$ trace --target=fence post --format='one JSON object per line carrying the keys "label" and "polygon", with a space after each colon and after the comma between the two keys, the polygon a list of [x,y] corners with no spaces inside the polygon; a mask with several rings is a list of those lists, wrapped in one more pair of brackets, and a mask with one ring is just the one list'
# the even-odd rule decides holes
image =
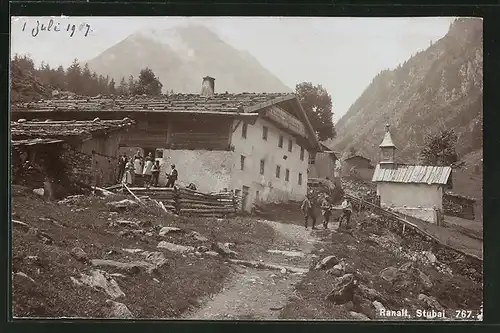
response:
{"label": "fence post", "polygon": [[178,215],[182,215],[180,213],[180,191],[177,191],[177,187],[175,186],[174,185],[173,190],[174,206],[176,211]]}
{"label": "fence post", "polygon": [[232,193],[232,200],[235,216],[237,212],[237,202],[235,193]]}

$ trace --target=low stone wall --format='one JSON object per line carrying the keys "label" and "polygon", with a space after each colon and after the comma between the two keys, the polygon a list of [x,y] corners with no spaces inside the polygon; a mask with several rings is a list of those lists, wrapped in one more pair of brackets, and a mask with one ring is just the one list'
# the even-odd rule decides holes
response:
{"label": "low stone wall", "polygon": [[424,208],[417,208],[399,207],[395,207],[391,210],[401,213],[405,215],[411,216],[426,222],[430,223],[437,224],[437,217],[435,212],[434,209]]}
{"label": "low stone wall", "polygon": [[446,215],[455,216],[466,219],[473,220],[475,219],[475,215],[474,210],[475,200],[467,197],[449,193],[445,193],[443,196],[443,210]]}

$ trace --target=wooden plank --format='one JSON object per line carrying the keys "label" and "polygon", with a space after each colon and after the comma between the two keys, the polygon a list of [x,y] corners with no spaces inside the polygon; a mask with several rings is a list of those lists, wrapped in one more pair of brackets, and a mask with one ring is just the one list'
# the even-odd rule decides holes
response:
{"label": "wooden plank", "polygon": [[235,209],[207,209],[189,208],[181,208],[183,209],[179,209],[180,214],[189,212],[206,213],[220,213],[231,212],[235,212]]}
{"label": "wooden plank", "polygon": [[306,132],[304,124],[297,118],[287,112],[276,106],[273,106],[266,110],[264,116],[274,122],[275,122],[301,136],[306,138]]}
{"label": "wooden plank", "polygon": [[206,198],[202,199],[186,198],[177,198],[177,202],[184,204],[189,204],[194,203],[194,204],[198,203],[217,204],[231,204],[235,201],[228,199],[220,199]]}
{"label": "wooden plank", "polygon": [[229,208],[233,208],[236,206],[232,204],[222,205],[215,205],[199,203],[200,204],[177,204],[177,207],[181,209],[186,208],[195,208],[214,209],[220,209],[218,208],[224,209]]}

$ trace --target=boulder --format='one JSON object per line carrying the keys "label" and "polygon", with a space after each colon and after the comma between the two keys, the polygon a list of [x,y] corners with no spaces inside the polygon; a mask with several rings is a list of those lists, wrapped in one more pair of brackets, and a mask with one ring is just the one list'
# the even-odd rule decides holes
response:
{"label": "boulder", "polygon": [[234,256],[238,255],[238,253],[232,250],[225,244],[218,242],[216,243],[212,243],[212,250],[218,253],[223,256]]}
{"label": "boulder", "polygon": [[111,211],[118,211],[130,209],[138,207],[139,205],[138,203],[129,199],[122,199],[124,200],[109,202],[106,204]]}
{"label": "boulder", "polygon": [[399,276],[399,271],[397,268],[393,267],[387,267],[380,272],[380,277],[387,281],[391,283]]}
{"label": "boulder", "polygon": [[427,305],[428,307],[437,311],[441,311],[444,310],[443,306],[433,297],[425,295],[426,294],[419,294],[418,299],[420,301]]}
{"label": "boulder", "polygon": [[143,250],[141,249],[129,249],[126,248],[122,249],[122,251],[133,254],[143,252]]}
{"label": "boulder", "polygon": [[421,282],[424,288],[424,290],[428,290],[432,288],[433,286],[433,284],[429,277],[427,275],[420,271],[418,271],[418,274]]}
{"label": "boulder", "polygon": [[398,269],[398,273],[396,278],[392,281],[394,289],[397,291],[403,290],[413,292],[417,294],[423,290],[427,290],[432,288],[433,284],[429,277],[417,268],[414,262],[407,262]]}
{"label": "boulder", "polygon": [[182,231],[180,228],[172,227],[164,227],[159,231],[159,234],[160,236],[164,236],[170,233],[174,233]]}
{"label": "boulder", "polygon": [[33,193],[38,195],[40,196],[44,196],[45,194],[45,190],[42,188],[36,188],[38,189],[34,189],[33,192]]}
{"label": "boulder", "polygon": [[365,315],[364,314],[352,311],[349,312],[349,313],[353,319],[363,321],[367,321],[371,319]]}
{"label": "boulder", "polygon": [[37,266],[43,267],[43,263],[39,256],[27,256],[24,258],[28,263],[33,264]]}
{"label": "boulder", "polygon": [[130,275],[138,274],[141,269],[145,269],[150,273],[155,267],[151,264],[142,261],[138,261],[129,263],[125,263],[112,260],[102,259],[91,259],[91,265],[99,267],[109,267],[123,272]]}
{"label": "boulder", "polygon": [[79,247],[76,247],[71,250],[71,255],[77,260],[84,263],[88,261],[88,257],[84,250]]}
{"label": "boulder", "polygon": [[87,285],[98,290],[102,290],[107,294],[114,299],[125,296],[125,295],[116,282],[110,275],[105,272],[98,270],[92,270],[91,275],[81,274],[80,281],[72,277],[70,278],[75,284],[80,285]]}
{"label": "boulder", "polygon": [[332,301],[336,304],[343,304],[353,299],[355,289],[357,288],[357,282],[354,278],[353,274],[345,274],[345,275],[337,279],[331,291],[326,298],[327,300]]}
{"label": "boulder", "polygon": [[198,246],[197,248],[196,246],[196,251],[202,253],[210,251],[210,249],[208,247],[204,246]]}
{"label": "boulder", "polygon": [[315,270],[327,269],[331,268],[339,263],[339,261],[335,256],[331,255],[324,258],[316,265]]}
{"label": "boulder", "polygon": [[431,263],[436,263],[437,259],[435,255],[430,251],[423,251],[422,253],[425,258]]}
{"label": "boulder", "polygon": [[135,318],[125,304],[113,301],[108,299],[107,301],[106,299],[106,306],[104,310],[105,317],[108,318],[122,319],[126,319]]}
{"label": "boulder", "polygon": [[215,257],[219,255],[217,252],[213,251],[206,251],[208,252],[204,252],[204,254]]}
{"label": "boulder", "polygon": [[137,222],[121,219],[116,221],[115,220],[114,224],[118,225],[134,227],[139,227],[139,224]]}
{"label": "boulder", "polygon": [[343,275],[344,275],[344,271],[334,267],[334,268],[329,269],[328,268],[327,273],[334,276],[339,277]]}
{"label": "boulder", "polygon": [[401,272],[406,272],[404,273],[410,272],[416,268],[415,265],[416,264],[412,261],[410,261],[400,266],[398,270]]}
{"label": "boulder", "polygon": [[188,235],[198,241],[202,242],[206,242],[210,240],[207,237],[203,236],[197,232],[195,231],[193,231]]}
{"label": "boulder", "polygon": [[355,309],[359,309],[358,313],[359,312],[366,315],[368,318],[373,319],[377,317],[378,313],[374,305],[370,302],[366,300],[362,299],[358,300],[360,301],[355,302]]}
{"label": "boulder", "polygon": [[383,313],[381,312],[385,311],[385,309],[384,305],[380,302],[376,301],[373,301],[372,303],[374,307],[378,313]]}
{"label": "boulder", "polygon": [[293,251],[279,250],[269,249],[271,250],[267,250],[268,253],[279,254],[290,257],[298,257],[302,258],[305,257],[305,253],[297,251]]}
{"label": "boulder", "polygon": [[380,301],[385,302],[385,298],[383,297],[381,293],[372,288],[370,288],[363,284],[359,284],[357,290],[362,297],[371,301]]}
{"label": "boulder", "polygon": [[172,243],[164,241],[161,241],[157,246],[158,248],[162,248],[172,252],[180,253],[191,252],[195,250],[195,248],[191,246],[185,246]]}
{"label": "boulder", "polygon": [[146,251],[141,254],[144,255],[146,261],[150,262],[156,266],[156,268],[159,268],[163,266],[168,263],[168,262],[163,253],[157,251],[153,252]]}

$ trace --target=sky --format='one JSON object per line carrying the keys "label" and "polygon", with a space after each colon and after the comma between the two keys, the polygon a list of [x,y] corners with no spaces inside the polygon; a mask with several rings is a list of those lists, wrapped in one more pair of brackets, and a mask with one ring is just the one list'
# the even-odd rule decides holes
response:
{"label": "sky", "polygon": [[[91,59],[136,31],[144,29],[165,29],[192,23],[205,25],[231,46],[251,53],[259,62],[288,86],[293,89],[297,83],[307,81],[322,85],[332,96],[334,120],[338,120],[356,100],[380,70],[395,68],[417,52],[424,49],[445,35],[453,18],[449,17],[405,18],[342,18],[326,17],[322,18],[272,17],[71,17],[13,17],[11,21],[11,53],[29,54],[38,65],[42,60],[52,66],[68,66],[76,58],[82,61]],[[50,31],[36,30],[37,23],[48,25],[51,18],[53,23]],[[60,31],[53,31],[57,25]]]}

